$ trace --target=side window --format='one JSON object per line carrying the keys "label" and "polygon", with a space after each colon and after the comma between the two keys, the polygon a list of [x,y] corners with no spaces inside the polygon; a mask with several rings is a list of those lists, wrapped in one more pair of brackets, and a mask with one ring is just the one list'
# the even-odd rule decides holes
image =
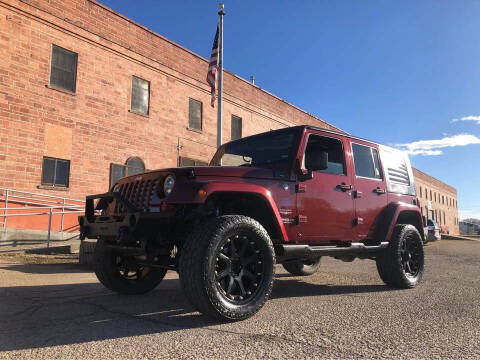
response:
{"label": "side window", "polygon": [[354,160],[355,166],[355,172],[357,176],[365,177],[370,178],[382,179],[382,175],[379,163],[378,153],[377,150],[370,147],[357,144],[353,143],[352,146]]}
{"label": "side window", "polygon": [[315,135],[309,135],[308,141],[303,159],[304,164],[302,166],[305,170],[305,158],[319,156],[321,152],[326,152],[328,157],[328,167],[324,170],[319,170],[319,172],[326,173],[345,175],[345,160],[343,146],[341,141],[337,139]]}

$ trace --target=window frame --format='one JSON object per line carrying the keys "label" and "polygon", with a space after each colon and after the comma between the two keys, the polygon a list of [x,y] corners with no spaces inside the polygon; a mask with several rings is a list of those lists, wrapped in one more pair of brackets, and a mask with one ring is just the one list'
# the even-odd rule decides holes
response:
{"label": "window frame", "polygon": [[305,155],[307,146],[310,139],[310,136],[317,136],[330,139],[335,140],[340,142],[342,148],[343,158],[343,165],[344,173],[342,174],[327,172],[316,170],[322,174],[334,175],[341,176],[348,176],[348,169],[346,161],[345,147],[343,139],[323,134],[321,133],[311,132],[307,135],[303,148],[302,155],[300,165],[302,171],[309,171],[304,167],[305,161]]}
{"label": "window frame", "polygon": [[[352,168],[354,172],[356,178],[366,179],[373,180],[381,182],[385,181],[385,177],[383,169],[383,165],[381,161],[380,152],[379,154],[379,149],[371,146],[356,142],[352,141],[350,141],[350,145],[352,160]],[[379,171],[381,177],[380,178],[376,178],[368,177],[357,175],[355,168],[355,158],[353,148],[353,144],[370,148],[370,153],[372,162],[375,169],[375,161],[374,161],[372,149],[376,151],[377,152]]]}
{"label": "window frame", "polygon": [[[188,106],[188,124],[187,128],[190,130],[198,132],[203,132],[203,102],[199,100],[189,97]],[[190,108],[192,101],[200,104],[200,129],[190,126]]]}
{"label": "window frame", "polygon": [[[69,180],[70,178],[71,160],[47,156],[43,156],[42,161],[41,185],[42,186],[46,186],[54,188],[54,187],[61,188],[69,188],[70,182]],[[57,166],[58,161],[66,162],[67,164],[67,170],[66,185],[62,184],[56,184]],[[46,159],[55,161],[53,177],[53,183],[48,183],[44,182],[44,169],[45,161]]]}
{"label": "window frame", "polygon": [[[67,92],[72,94],[76,94],[77,77],[78,67],[78,53],[67,49],[52,43],[50,55],[49,78],[48,87],[58,90]],[[57,84],[52,84],[52,70],[54,66],[53,63],[53,57],[54,49],[58,49],[61,52],[68,54],[75,54],[75,64],[73,74],[73,90],[69,89]]]}
{"label": "window frame", "polygon": [[[151,83],[150,81],[138,76],[132,74],[131,78],[131,82],[130,103],[130,109],[129,111],[136,114],[149,117],[150,112],[150,107],[151,87]],[[147,111],[148,112],[144,113],[141,111],[132,108],[133,102],[133,96],[134,82],[134,78],[138,79],[147,83],[148,87],[147,107]]]}

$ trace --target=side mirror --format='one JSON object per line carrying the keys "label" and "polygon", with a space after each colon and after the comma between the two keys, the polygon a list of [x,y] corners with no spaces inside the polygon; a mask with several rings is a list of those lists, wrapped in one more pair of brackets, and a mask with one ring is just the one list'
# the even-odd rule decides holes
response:
{"label": "side mirror", "polygon": [[314,151],[310,152],[306,152],[305,155],[305,166],[309,171],[322,170],[326,170],[328,167],[328,153],[324,151],[316,152],[317,151]]}

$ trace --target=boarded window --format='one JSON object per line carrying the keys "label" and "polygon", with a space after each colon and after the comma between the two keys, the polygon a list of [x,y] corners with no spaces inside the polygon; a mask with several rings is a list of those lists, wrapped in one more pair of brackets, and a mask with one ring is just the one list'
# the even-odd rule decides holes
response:
{"label": "boarded window", "polygon": [[190,158],[186,157],[179,157],[179,166],[181,167],[200,166],[208,166],[208,163],[203,161]]}
{"label": "boarded window", "polygon": [[357,144],[352,144],[356,175],[362,177],[382,179],[381,169],[379,165],[378,154],[377,150],[370,147],[365,146]]}
{"label": "boarded window", "polygon": [[232,115],[231,122],[231,140],[236,140],[242,138],[242,118],[238,116],[234,115]]}
{"label": "boarded window", "polygon": [[141,114],[145,115],[149,115],[149,102],[150,86],[150,82],[135,76],[132,76],[131,106],[131,111]]}
{"label": "boarded window", "polygon": [[59,88],[74,92],[76,91],[76,81],[77,65],[78,55],[75,53],[52,44],[51,70],[50,73],[50,85]]}
{"label": "boarded window", "polygon": [[69,187],[69,181],[70,161],[56,158],[44,157],[43,159],[41,184],[44,185],[65,187]]}
{"label": "boarded window", "polygon": [[202,128],[202,102],[199,101],[191,98],[189,100],[189,118],[188,127],[191,129],[200,130],[201,132]]}

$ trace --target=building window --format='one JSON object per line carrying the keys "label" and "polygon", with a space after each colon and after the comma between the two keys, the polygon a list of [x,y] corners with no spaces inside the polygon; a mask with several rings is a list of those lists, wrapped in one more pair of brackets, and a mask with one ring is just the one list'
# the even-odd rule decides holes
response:
{"label": "building window", "polygon": [[126,161],[125,165],[110,163],[110,186],[112,186],[119,180],[124,177],[142,173],[146,171],[144,162],[138,157],[131,157]]}
{"label": "building window", "polygon": [[242,118],[238,116],[234,115],[232,115],[231,120],[231,140],[236,140],[242,138]]}
{"label": "building window", "polygon": [[191,98],[189,98],[189,114],[188,127],[191,129],[202,131],[202,102]]}
{"label": "building window", "polygon": [[430,200],[433,200],[432,194],[432,190],[430,190]]}
{"label": "building window", "polygon": [[420,193],[420,198],[422,198],[422,187],[421,186],[419,187]]}
{"label": "building window", "polygon": [[149,104],[150,86],[150,82],[135,76],[132,76],[131,106],[131,111],[144,115],[149,115]]}
{"label": "building window", "polygon": [[43,157],[42,175],[41,184],[43,185],[63,187],[69,187],[70,160],[59,159],[57,158]]}
{"label": "building window", "polygon": [[204,161],[194,159],[186,157],[179,157],[179,166],[182,167],[201,166],[208,166],[208,163]]}
{"label": "building window", "polygon": [[78,54],[52,44],[51,68],[50,71],[50,86],[67,90],[74,93],[76,90],[76,80],[77,68]]}

